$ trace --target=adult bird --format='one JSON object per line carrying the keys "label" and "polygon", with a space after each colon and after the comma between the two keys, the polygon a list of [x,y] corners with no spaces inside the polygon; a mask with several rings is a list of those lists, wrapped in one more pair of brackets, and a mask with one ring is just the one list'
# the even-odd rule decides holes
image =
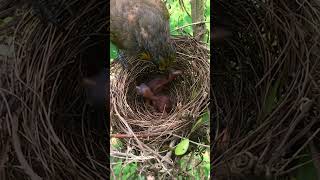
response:
{"label": "adult bird", "polygon": [[128,67],[128,63],[124,60],[123,55],[126,54],[134,56],[138,54],[140,59],[152,61],[161,70],[166,70],[173,62],[176,55],[176,51],[170,39],[169,18],[169,13],[164,3],[160,0],[110,0],[110,37],[111,41],[119,50],[119,60],[124,67]]}

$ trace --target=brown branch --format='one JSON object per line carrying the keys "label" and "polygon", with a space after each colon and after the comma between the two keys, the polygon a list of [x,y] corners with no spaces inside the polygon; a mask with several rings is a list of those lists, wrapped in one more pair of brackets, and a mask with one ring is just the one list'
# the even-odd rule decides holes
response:
{"label": "brown branch", "polygon": [[[116,138],[134,138],[134,136],[130,134],[112,134],[109,136]],[[136,134],[136,137],[141,138],[143,138],[153,136],[157,136],[162,134],[164,133],[147,133],[145,134]]]}
{"label": "brown branch", "polygon": [[[204,15],[204,5],[205,1],[203,0],[192,0],[190,1],[191,5],[191,9],[192,21],[193,23],[198,22],[202,22],[205,20]],[[202,41],[206,32],[205,24],[203,23],[196,25],[193,26],[193,36],[198,40]]]}

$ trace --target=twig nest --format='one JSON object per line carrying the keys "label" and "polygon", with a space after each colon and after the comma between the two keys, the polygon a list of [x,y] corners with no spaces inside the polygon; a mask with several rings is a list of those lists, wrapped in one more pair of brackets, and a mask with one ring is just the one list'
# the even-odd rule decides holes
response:
{"label": "twig nest", "polygon": [[204,43],[195,40],[189,37],[174,37],[173,40],[177,50],[177,55],[176,62],[173,66],[174,69],[181,70],[183,73],[167,85],[168,88],[163,93],[169,96],[172,103],[172,110],[168,113],[159,113],[152,107],[147,105],[144,100],[136,91],[136,86],[149,81],[160,73],[155,66],[150,62],[139,60],[135,57],[126,57],[131,66],[129,71],[122,68],[120,64],[116,63],[112,63],[110,72],[111,76],[110,96],[111,100],[110,108],[112,133],[132,135],[134,134],[140,139],[147,139],[154,142],[156,140],[160,142],[164,139],[158,137],[165,136],[171,133],[178,134],[182,136],[191,131],[192,125],[204,111],[207,107],[209,103],[209,90],[210,84],[209,67],[209,50]]}

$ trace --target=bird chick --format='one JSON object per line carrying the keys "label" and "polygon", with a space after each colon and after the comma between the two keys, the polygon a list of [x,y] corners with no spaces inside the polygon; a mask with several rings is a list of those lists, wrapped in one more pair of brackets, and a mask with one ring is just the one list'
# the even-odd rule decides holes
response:
{"label": "bird chick", "polygon": [[155,94],[157,94],[162,91],[165,87],[165,85],[169,83],[173,80],[179,75],[182,74],[182,71],[178,70],[174,70],[172,68],[169,72],[169,74],[166,78],[166,76],[159,76],[155,78],[147,83],[147,86],[150,87],[151,91]]}
{"label": "bird chick", "polygon": [[158,112],[162,112],[169,113],[171,111],[172,107],[172,106],[169,96],[165,95],[159,95],[154,97],[157,97],[155,98],[157,99],[152,101],[154,106],[158,111]]}
{"label": "bird chick", "polygon": [[145,98],[146,98],[147,102],[148,103],[152,102],[153,107],[159,112],[163,112],[166,113],[170,112],[170,111],[172,107],[171,102],[169,97],[165,95],[158,95],[156,96],[146,84],[142,83],[140,86],[136,86],[137,93]]}
{"label": "bird chick", "polygon": [[136,86],[136,89],[138,94],[144,96],[142,97],[147,98],[151,100],[153,100],[151,99],[155,96],[154,94],[151,90],[150,87],[148,87],[145,83],[141,83],[143,84],[140,84],[140,86]]}

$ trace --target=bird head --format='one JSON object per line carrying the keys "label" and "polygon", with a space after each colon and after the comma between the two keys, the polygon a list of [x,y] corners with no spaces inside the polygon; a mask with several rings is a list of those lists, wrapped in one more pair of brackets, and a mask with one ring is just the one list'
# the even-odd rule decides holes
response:
{"label": "bird head", "polygon": [[159,54],[157,59],[156,57],[156,63],[159,69],[159,70],[164,71],[171,67],[174,62],[176,59],[176,49],[170,44],[168,44],[167,47],[162,50],[160,56]]}
{"label": "bird head", "polygon": [[154,95],[150,88],[145,84],[143,83],[138,86],[136,86],[136,90],[139,95],[141,95],[146,98],[153,98]]}
{"label": "bird head", "polygon": [[170,56],[165,58],[161,56],[160,55],[158,62],[157,61],[159,69],[159,70],[163,71],[169,69],[167,68],[171,67],[172,63],[174,62],[175,58],[174,56]]}

